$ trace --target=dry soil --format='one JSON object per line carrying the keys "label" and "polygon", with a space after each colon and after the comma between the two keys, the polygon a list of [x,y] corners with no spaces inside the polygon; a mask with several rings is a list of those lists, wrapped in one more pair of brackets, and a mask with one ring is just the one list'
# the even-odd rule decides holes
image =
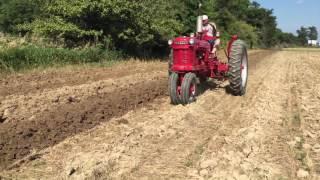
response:
{"label": "dry soil", "polygon": [[225,92],[227,82],[221,83],[212,81],[203,86],[204,92],[195,103],[187,106],[170,106],[167,90],[167,65],[163,62],[134,62],[122,64],[107,68],[91,68],[28,73],[4,76],[0,80],[0,179],[320,179],[320,51],[291,51],[259,51],[250,53],[250,69],[247,93],[245,97],[235,97]]}

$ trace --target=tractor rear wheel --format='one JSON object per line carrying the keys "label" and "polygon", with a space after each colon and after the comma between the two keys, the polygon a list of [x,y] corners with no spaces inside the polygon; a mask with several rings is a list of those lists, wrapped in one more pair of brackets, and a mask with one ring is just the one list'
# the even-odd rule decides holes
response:
{"label": "tractor rear wheel", "polygon": [[248,77],[248,58],[246,46],[244,42],[240,40],[236,40],[232,45],[229,60],[229,67],[230,65],[229,74],[230,90],[231,94],[235,95],[236,96],[242,96],[246,93],[246,89]]}
{"label": "tractor rear wheel", "polygon": [[179,75],[176,73],[172,72],[169,77],[169,93],[171,101],[171,104],[176,105],[181,103],[181,90],[179,89],[181,82],[180,84]]}
{"label": "tractor rear wheel", "polygon": [[189,104],[196,101],[196,97],[198,93],[197,80],[197,76],[193,73],[187,73],[184,77],[182,84],[182,96],[181,101],[183,105]]}

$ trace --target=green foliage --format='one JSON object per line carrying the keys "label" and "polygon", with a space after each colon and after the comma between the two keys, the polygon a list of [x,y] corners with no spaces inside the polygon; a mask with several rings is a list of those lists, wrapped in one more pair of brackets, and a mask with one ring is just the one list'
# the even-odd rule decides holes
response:
{"label": "green foliage", "polygon": [[273,12],[272,10],[269,10],[264,13],[266,13],[264,19],[263,17],[262,21],[264,25],[262,29],[261,30],[261,36],[260,36],[262,41],[262,45],[263,45],[268,48],[272,47],[277,44],[276,34],[277,26],[276,21],[276,17],[272,16]]}
{"label": "green foliage", "polygon": [[299,40],[298,37],[291,33],[287,33],[283,32],[279,29],[277,29],[277,34],[278,44],[284,47],[288,47],[297,46],[299,44]]}
{"label": "green foliage", "polygon": [[16,28],[17,25],[24,23],[30,22],[34,20],[34,18],[38,16],[40,12],[39,1],[37,0],[0,0],[0,31],[7,32],[16,33],[18,32]]}
{"label": "green foliage", "polygon": [[309,26],[309,31],[308,38],[311,40],[317,40],[318,38],[318,32],[316,27],[315,26],[311,26],[310,28]]}
{"label": "green foliage", "polygon": [[214,1],[213,2],[213,6],[211,9],[216,13],[212,15],[214,16],[213,17],[217,23],[221,26],[221,29],[228,31],[231,24],[235,22],[236,21],[243,21],[246,17],[248,9],[250,2],[249,0],[236,0],[238,1],[232,0],[216,0]]}
{"label": "green foliage", "polygon": [[258,37],[255,31],[255,28],[248,24],[242,21],[237,21],[233,23],[229,26],[229,32],[232,34],[236,34],[240,37],[238,38],[245,40],[251,48],[255,45],[257,45],[258,39]]}
{"label": "green foliage", "polygon": [[300,44],[303,45],[307,45],[308,35],[308,29],[304,27],[301,27],[298,31],[297,29],[298,39]]}
{"label": "green foliage", "polygon": [[279,43],[277,33],[277,28],[276,17],[272,15],[274,11],[263,8],[256,2],[252,2],[248,0],[210,0],[205,2],[204,12],[210,16],[218,25],[220,31],[224,34],[230,36],[234,34],[238,34],[242,39],[246,40],[251,47],[255,46],[266,47],[270,47],[274,46]]}
{"label": "green foliage", "polygon": [[10,48],[9,48],[4,51],[0,51],[0,71],[16,71],[24,69],[34,68],[41,67],[46,67],[58,65],[74,64],[95,63],[102,63],[106,61],[116,60],[123,57],[122,55],[116,52],[112,51],[106,51],[99,48],[91,48],[78,50],[74,49],[73,50],[62,48],[45,48],[32,45]]}
{"label": "green foliage", "polygon": [[[196,19],[199,14],[206,14],[217,24],[223,40],[228,40],[231,35],[238,34],[242,39],[246,40],[251,47],[271,47],[284,44],[289,45],[298,44],[305,45],[308,38],[316,38],[318,36],[316,28],[302,29],[298,31],[299,36],[297,37],[292,34],[285,33],[277,29],[276,17],[273,15],[273,11],[262,7],[256,2],[249,0],[144,0],[129,1],[125,0],[13,0],[0,0],[0,31],[11,33],[26,33],[50,39],[55,43],[60,42],[68,48],[82,47],[89,44],[102,44],[102,48],[109,50],[123,51],[127,54],[137,56],[147,56],[160,54],[164,55],[168,48],[167,44],[167,40],[178,35],[187,35],[195,30]],[[202,1],[202,6],[199,10],[198,3]]]}
{"label": "green foliage", "polygon": [[93,30],[84,30],[72,23],[66,21],[60,17],[56,16],[52,16],[51,18],[45,19],[38,19],[34,21],[30,24],[22,24],[17,26],[17,29],[25,31],[31,31],[36,34],[39,35],[43,36],[47,36],[53,39],[59,38],[73,38],[74,40],[78,38],[91,37],[89,36],[96,37],[102,34],[101,33]]}
{"label": "green foliage", "polygon": [[299,44],[304,46],[307,45],[309,39],[310,40],[317,40],[318,38],[318,32],[316,27],[315,26],[307,27],[303,27],[302,25],[298,31],[297,29],[298,39]]}
{"label": "green foliage", "polygon": [[[44,35],[51,37],[60,37],[75,42],[84,41],[95,41],[101,39],[111,38],[117,49],[128,49],[129,52],[140,52],[141,50],[150,49],[161,46],[168,39],[178,34],[182,29],[182,24],[172,17],[175,15],[173,9],[167,1],[143,0],[134,1],[120,0],[115,1],[111,0],[76,0],[72,1],[66,0],[55,0],[45,5],[43,12],[46,12],[44,16],[39,18],[32,23],[20,26],[21,29]],[[106,46],[110,47],[110,44]]]}
{"label": "green foliage", "polygon": [[247,17],[245,19],[246,22],[256,28],[256,32],[258,36],[259,41],[258,44],[262,47],[266,47],[268,48],[274,46],[278,43],[277,34],[277,27],[276,18],[273,14],[273,10],[269,10],[261,7],[257,2],[254,2],[249,5],[247,13]]}
{"label": "green foliage", "polygon": [[[167,1],[170,2],[174,10],[174,16],[176,20],[182,24],[182,31],[178,33],[180,33],[186,35],[190,33],[195,31],[196,22],[198,14],[201,13],[201,12],[198,6],[199,1],[197,0],[187,0],[189,1],[183,0],[177,0],[175,1],[171,0]],[[207,1],[211,1],[213,0],[209,0]]]}

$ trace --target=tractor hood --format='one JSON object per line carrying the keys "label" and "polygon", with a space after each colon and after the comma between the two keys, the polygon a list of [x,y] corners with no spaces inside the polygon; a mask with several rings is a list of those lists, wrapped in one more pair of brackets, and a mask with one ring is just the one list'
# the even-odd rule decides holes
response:
{"label": "tractor hood", "polygon": [[172,40],[171,45],[172,48],[175,49],[186,49],[194,47],[197,48],[199,47],[204,48],[209,48],[210,50],[210,45],[207,41],[201,40],[195,37],[191,37],[181,36],[182,37],[178,37]]}
{"label": "tractor hood", "polygon": [[196,41],[197,41],[196,38],[189,37],[183,36],[182,37],[178,37],[172,40],[172,45],[171,45],[173,49],[183,49],[190,48],[195,45]]}

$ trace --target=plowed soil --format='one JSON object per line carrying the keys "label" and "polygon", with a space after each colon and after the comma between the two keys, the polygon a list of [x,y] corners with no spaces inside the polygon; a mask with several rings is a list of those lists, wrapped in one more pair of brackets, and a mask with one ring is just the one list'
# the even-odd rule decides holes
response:
{"label": "plowed soil", "polygon": [[167,90],[167,64],[162,62],[145,63],[141,62],[132,62],[107,68],[95,68],[60,70],[54,70],[4,76],[0,80],[0,179],[155,179],[320,179],[320,109],[320,52],[294,51],[260,51],[250,53],[250,69],[247,95],[243,97],[235,97],[225,92],[228,83],[209,82],[203,86],[204,92],[195,103],[187,106],[170,106]]}

